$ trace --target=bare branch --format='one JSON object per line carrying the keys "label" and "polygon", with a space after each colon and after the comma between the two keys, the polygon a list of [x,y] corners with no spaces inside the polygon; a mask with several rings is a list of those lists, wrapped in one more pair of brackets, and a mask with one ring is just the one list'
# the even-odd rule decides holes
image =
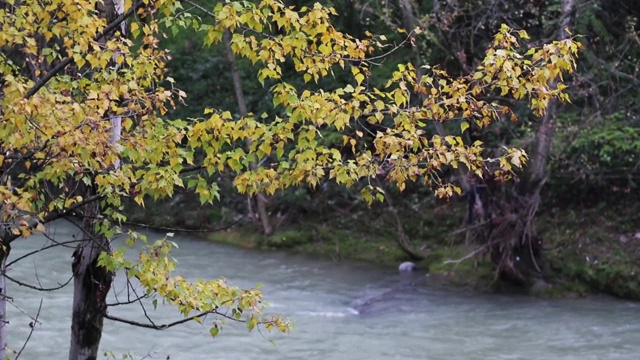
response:
{"label": "bare branch", "polygon": [[66,246],[64,245],[81,242],[84,240],[80,240],[76,239],[77,240],[72,240],[64,242],[57,242],[51,245],[45,246],[37,250],[32,251],[25,254],[13,260],[6,265],[7,268],[21,260],[38,253],[49,249],[52,248],[60,246]]}
{"label": "bare branch", "polygon": [[114,307],[126,305],[129,305],[142,300],[143,299],[145,299],[150,298],[145,294],[141,296],[133,299],[129,299],[126,301],[120,301],[116,299],[116,302],[112,303],[107,303],[106,306],[109,307]]}
{"label": "bare branch", "polygon": [[486,250],[487,246],[481,246],[463,257],[455,260],[447,260],[442,263],[447,264],[456,264],[456,265],[466,260],[475,256],[479,253],[485,250]]}
{"label": "bare branch", "polygon": [[180,320],[165,324],[158,325],[154,324],[149,324],[131,320],[118,317],[114,316],[104,313],[104,317],[107,319],[118,322],[138,327],[151,329],[158,330],[165,330],[178,325],[186,323],[192,321],[197,318],[203,317],[209,314],[217,314],[217,311],[211,311],[207,312],[203,312],[196,315],[185,318]]}
{"label": "bare branch", "polygon": [[50,288],[46,288],[26,283],[16,279],[10,276],[5,273],[4,276],[9,280],[20,286],[23,286],[37,291],[48,292],[55,291],[63,288],[67,285],[73,280],[73,276],[70,277],[65,283],[61,284],[58,286]]}
{"label": "bare branch", "polygon": [[132,222],[128,222],[126,221],[122,223],[128,225],[138,227],[143,227],[148,229],[164,231],[179,232],[189,233],[218,232],[224,231],[234,226],[243,220],[246,215],[241,215],[238,219],[231,223],[222,227],[214,229],[191,229],[168,227],[158,226],[147,224]]}
{"label": "bare branch", "polygon": [[29,325],[30,327],[30,331],[28,336],[19,352],[17,354],[15,358],[15,360],[17,360],[20,356],[25,348],[30,339],[32,335],[36,325],[37,325],[39,316],[41,311],[43,300],[41,297],[40,303],[35,317],[33,320]]}

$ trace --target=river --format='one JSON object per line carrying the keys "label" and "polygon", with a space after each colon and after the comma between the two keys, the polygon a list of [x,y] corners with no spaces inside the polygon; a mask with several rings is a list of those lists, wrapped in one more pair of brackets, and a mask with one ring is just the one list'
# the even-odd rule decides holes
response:
{"label": "river", "polygon": [[[297,326],[288,334],[248,333],[242,324],[225,323],[219,337],[212,339],[206,327],[192,324],[163,331],[147,330],[107,321],[101,348],[119,355],[130,353],[139,359],[397,359],[636,359],[640,353],[640,304],[604,298],[549,300],[427,287],[408,286],[420,274],[402,275],[390,269],[383,269],[363,264],[337,263],[284,253],[252,251],[205,242],[189,236],[179,235],[174,238],[180,247],[175,254],[182,275],[192,279],[223,277],[240,286],[251,287],[260,282],[271,311],[286,316]],[[20,359],[66,359],[70,332],[71,286],[55,292],[42,293],[12,284],[7,291],[14,300],[9,309],[10,325],[10,348],[18,351],[29,334],[31,319],[24,314],[35,315],[42,298],[42,309],[36,327]],[[72,250],[58,247],[16,263],[9,270],[10,276],[35,284],[35,275],[42,286],[54,286],[67,280],[70,274]],[[37,249],[48,242],[42,235],[14,242],[11,259]],[[48,232],[60,241],[71,240],[75,230],[69,223],[58,222],[48,227]],[[143,320],[139,305],[110,309],[112,315]],[[172,308],[161,306],[150,315],[159,323],[180,319]],[[115,286],[122,288],[122,275]]]}

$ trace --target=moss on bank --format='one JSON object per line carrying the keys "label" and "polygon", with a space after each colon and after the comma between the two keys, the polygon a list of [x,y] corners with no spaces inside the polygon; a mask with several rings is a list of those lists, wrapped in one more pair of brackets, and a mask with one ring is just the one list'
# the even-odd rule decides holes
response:
{"label": "moss on bank", "polygon": [[640,212],[634,211],[617,212],[614,207],[604,206],[590,210],[553,209],[550,214],[538,221],[542,234],[546,240],[546,255],[550,274],[557,278],[561,285],[583,292],[590,290],[601,292],[623,298],[640,299],[640,227]]}
{"label": "moss on bank", "polygon": [[404,258],[403,253],[390,243],[389,238],[375,236],[337,228],[332,228],[326,224],[310,223],[292,225],[283,230],[279,230],[269,236],[265,236],[260,233],[259,229],[252,225],[237,226],[233,229],[209,234],[207,238],[216,242],[237,245],[245,247],[280,250],[318,255],[335,261],[352,260],[365,261],[382,265],[395,265]]}

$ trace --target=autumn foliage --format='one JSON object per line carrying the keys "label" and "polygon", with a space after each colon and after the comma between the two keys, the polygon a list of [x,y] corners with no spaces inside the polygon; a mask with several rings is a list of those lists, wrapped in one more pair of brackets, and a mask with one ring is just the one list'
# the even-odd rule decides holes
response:
{"label": "autumn foliage", "polygon": [[[574,71],[578,44],[572,39],[549,43],[540,48],[528,48],[528,34],[502,26],[474,75],[456,78],[426,64],[420,72],[410,63],[399,65],[382,89],[369,85],[373,67],[397,46],[411,46],[411,41],[389,45],[383,35],[357,39],[336,30],[329,21],[335,11],[318,4],[310,8],[288,8],[278,0],[251,2],[219,2],[202,17],[193,16],[183,8],[192,1],[125,1],[131,38],[105,35],[119,32],[123,28],[111,25],[123,16],[110,19],[98,16],[98,0],[3,1],[0,8],[0,197],[2,201],[2,222],[11,229],[1,238],[6,246],[18,236],[26,237],[53,219],[73,214],[75,209],[89,202],[99,201],[104,215],[97,224],[99,232],[111,238],[120,231],[118,224],[125,219],[122,200],[129,197],[143,206],[145,197],[170,197],[177,188],[192,188],[203,202],[214,202],[220,193],[209,175],[221,172],[235,173],[234,185],[240,193],[270,193],[304,183],[313,188],[328,179],[347,186],[365,182],[362,197],[368,202],[384,199],[384,191],[371,180],[381,176],[402,190],[410,180],[431,186],[439,196],[448,197],[461,190],[442,175],[444,169],[454,168],[483,177],[507,178],[528,160],[524,150],[507,148],[496,158],[485,158],[480,140],[467,145],[461,136],[435,136],[426,129],[429,122],[459,121],[461,134],[471,127],[483,127],[495,121],[517,121],[516,116],[500,97],[526,101],[536,115],[542,115],[550,98],[568,99],[561,82],[551,89],[550,81]],[[166,109],[180,105],[186,96],[164,72],[169,53],[159,47],[159,38],[190,26],[206,33],[206,44],[215,47],[227,29],[232,32],[231,47],[236,55],[250,60],[258,70],[257,82],[269,85],[276,116],[255,113],[238,119],[225,109],[209,109],[198,119],[166,120]],[[172,243],[161,240],[142,251],[136,262],[126,261],[121,251],[105,252],[100,261],[111,270],[122,269],[139,280],[149,295],[175,305],[185,317],[232,307],[234,318],[287,331],[289,324],[281,318],[263,320],[253,315],[261,311],[261,293],[257,290],[239,290],[223,281],[189,282],[172,274],[175,266],[168,254]],[[352,79],[348,85],[331,89],[315,86],[321,79],[341,71]],[[284,64],[291,65],[308,86],[296,88],[282,79]],[[326,130],[343,133],[341,142],[321,141]],[[95,196],[88,198],[75,190],[78,183],[94,188]],[[420,35],[421,29],[406,29],[406,39]],[[122,117],[121,129],[114,129],[111,117]],[[259,162],[262,166],[251,168],[250,163]]]}

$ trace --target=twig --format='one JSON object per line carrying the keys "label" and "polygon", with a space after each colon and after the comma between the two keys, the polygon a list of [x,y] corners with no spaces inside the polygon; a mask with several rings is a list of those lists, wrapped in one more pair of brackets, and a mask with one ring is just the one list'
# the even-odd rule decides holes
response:
{"label": "twig", "polygon": [[131,287],[132,290],[136,297],[139,299],[138,302],[140,305],[145,317],[149,322],[151,325],[156,326],[155,322],[151,319],[142,301],[135,288],[133,287]]}
{"label": "twig", "polygon": [[30,332],[23,345],[19,352],[17,354],[15,358],[15,360],[17,360],[20,356],[25,348],[31,337],[38,322],[38,318],[40,314],[42,306],[43,300],[42,298],[41,298],[38,310],[35,317],[31,323],[29,324],[30,328]]}
{"label": "twig", "polygon": [[20,286],[23,286],[37,291],[48,292],[55,291],[63,288],[70,283],[70,281],[74,278],[73,275],[64,283],[58,286],[50,288],[46,288],[33,285],[23,282],[14,278],[10,276],[5,273],[4,276],[9,280]]}
{"label": "twig", "polygon": [[192,321],[196,318],[203,317],[211,313],[219,314],[215,311],[209,311],[207,312],[203,312],[196,315],[192,316],[179,320],[170,323],[158,325],[154,324],[148,324],[140,322],[118,317],[114,316],[104,313],[104,318],[114,321],[138,327],[151,329],[158,330],[165,330],[174,326],[182,324],[187,322]]}
{"label": "twig", "polygon": [[481,246],[470,253],[459,259],[453,260],[447,260],[442,263],[445,264],[458,264],[465,260],[466,260],[473,257],[482,251],[485,250],[486,246]]}
{"label": "twig", "polygon": [[80,242],[85,241],[83,240],[70,240],[70,241],[55,243],[51,245],[45,246],[39,249],[25,254],[13,260],[6,265],[7,268],[19,261],[38,253],[54,247],[63,246],[68,244]]}
{"label": "twig", "polygon": [[[357,58],[350,58],[333,55],[328,56],[304,49],[302,51],[307,54],[314,57],[329,58],[340,59],[345,61],[360,62],[366,62],[374,65],[381,66],[381,63],[374,62],[373,60],[383,59],[404,46],[412,37],[415,31],[411,31],[405,39],[389,51],[385,53],[371,57]],[[215,14],[202,6],[197,4],[191,0],[183,0],[203,12],[210,17],[216,20]],[[241,25],[239,28],[261,35],[272,40],[278,40],[276,37],[256,30],[247,26]]]}
{"label": "twig", "polygon": [[[125,275],[127,279],[126,287],[127,293],[127,301],[120,301],[118,298],[118,292],[114,290],[114,294],[116,302],[108,304],[107,303],[107,307],[112,306],[112,307],[124,305],[128,305],[143,300],[141,299],[149,298],[149,294],[144,294],[140,297],[135,290],[127,273],[127,270],[125,270]],[[131,291],[132,289],[136,297],[132,299],[131,296]]]}
{"label": "twig", "polygon": [[234,226],[243,220],[246,215],[240,215],[242,216],[230,224],[224,226],[220,228],[212,229],[188,229],[182,228],[166,227],[147,224],[131,222],[126,221],[122,222],[123,224],[138,227],[142,227],[154,230],[168,231],[177,232],[191,233],[220,232],[228,229]]}

